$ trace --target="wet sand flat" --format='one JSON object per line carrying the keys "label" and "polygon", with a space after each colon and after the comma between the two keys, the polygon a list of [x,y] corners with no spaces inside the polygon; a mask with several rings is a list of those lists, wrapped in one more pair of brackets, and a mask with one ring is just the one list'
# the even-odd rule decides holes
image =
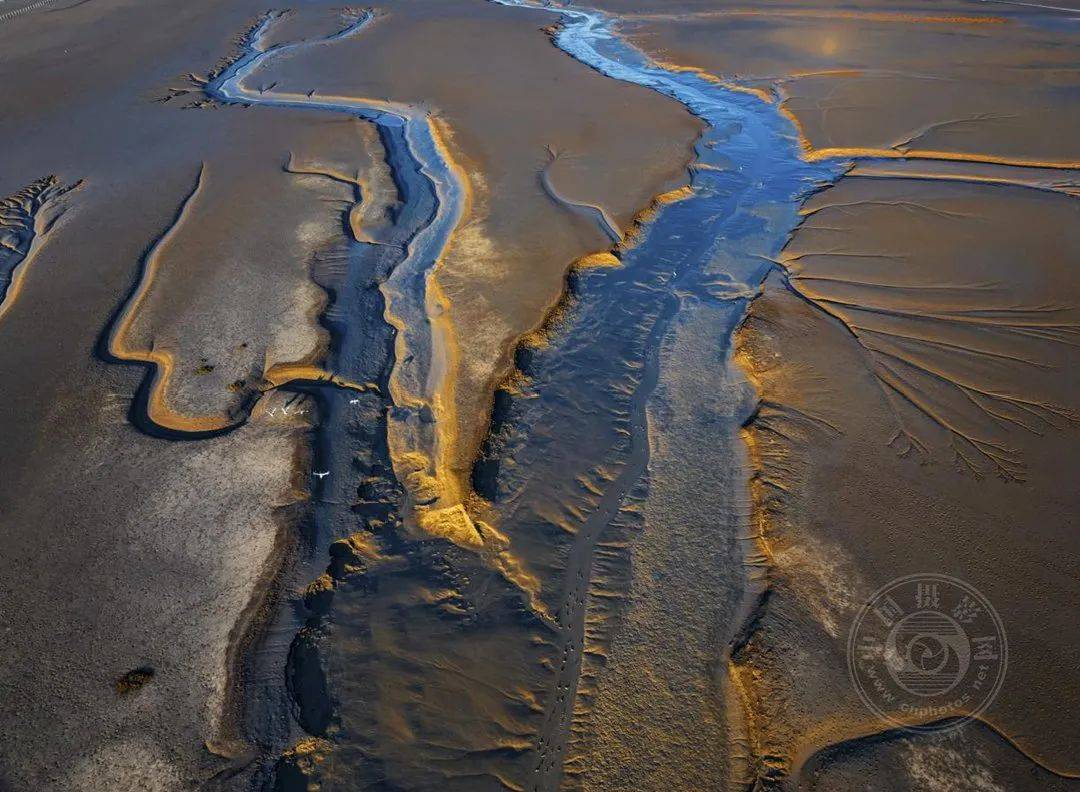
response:
{"label": "wet sand flat", "polygon": [[[92,471],[65,500],[77,505],[95,494],[105,512],[128,513],[133,490],[122,483],[138,475],[173,494],[143,529],[155,536],[164,529],[178,541],[201,545],[197,513],[186,504],[197,492],[210,510],[225,502],[241,509],[245,492],[272,510],[252,513],[254,524],[198,551],[216,558],[235,540],[245,547],[245,560],[213,581],[205,574],[188,575],[185,582],[221,605],[185,616],[201,639],[204,620],[214,620],[218,636],[190,667],[205,676],[170,680],[167,660],[151,649],[137,651],[136,627],[127,625],[110,644],[92,636],[42,644],[41,630],[28,626],[25,652],[44,673],[50,651],[75,651],[101,663],[103,677],[112,680],[130,670],[111,654],[128,645],[133,666],[155,667],[149,689],[166,687],[168,700],[185,697],[188,709],[142,710],[153,734],[148,752],[169,744],[165,758],[141,761],[131,740],[103,732],[77,749],[88,761],[108,763],[127,749],[146,772],[131,778],[165,787],[217,763],[189,734],[214,743],[234,732],[220,729],[224,674],[234,665],[226,650],[243,630],[241,615],[260,595],[254,586],[275,572],[282,526],[272,513],[300,497],[293,478],[299,438],[286,420],[282,442],[257,446],[259,458],[279,472],[273,484],[243,476],[237,453],[254,430],[206,441],[195,465],[180,469],[181,483],[169,484],[156,471],[188,455],[185,444],[143,438],[124,424],[141,411],[136,393],[153,402],[153,379],[171,360],[173,374],[160,392],[159,428],[210,431],[246,413],[251,385],[275,364],[317,357],[321,295],[306,277],[311,254],[333,237],[350,191],[316,176],[285,173],[289,170],[363,171],[363,158],[342,156],[341,123],[251,110],[210,111],[185,73],[192,68],[206,69],[231,50],[228,33],[194,46],[203,17],[194,9],[158,36],[184,41],[178,30],[191,31],[189,50],[156,60],[157,72],[130,84],[124,61],[98,58],[95,70],[70,79],[53,72],[74,66],[63,23],[48,34],[35,28],[17,68],[43,72],[36,86],[13,79],[9,111],[14,159],[26,170],[85,179],[87,199],[50,230],[49,245],[35,258],[6,326],[5,365],[5,399],[13,407],[6,468],[22,471],[4,480],[11,494],[4,521],[48,530],[29,514],[49,499],[30,488],[21,506],[12,498],[20,483],[39,477],[48,491],[55,479],[41,475],[81,446],[76,467]],[[696,126],[677,108],[671,114],[679,134],[654,137],[673,153],[665,163],[648,151],[630,153],[658,172],[627,199],[620,188],[609,200],[623,223],[657,191],[676,182]],[[93,509],[69,518],[68,531],[49,531],[63,548],[71,540],[90,546],[97,563],[137,569],[143,561],[105,561],[113,529]],[[534,314],[520,316],[521,331],[539,323],[570,260],[602,243],[597,229],[577,221],[575,242],[550,262],[550,291],[533,295]],[[77,712],[107,721],[114,691],[96,678],[55,692]],[[70,22],[106,42],[139,21],[100,5],[71,10]],[[11,772],[14,778],[42,778],[63,740],[42,740]],[[10,590],[33,602],[61,589],[57,579],[37,575],[33,586],[13,576]],[[520,179],[552,215],[563,218],[534,180],[545,150],[537,137],[537,161],[521,168]],[[103,597],[119,597],[108,580],[84,576],[80,581],[91,613]],[[69,303],[77,293],[79,310],[59,314],[50,335],[35,334],[45,305]],[[177,657],[186,657],[192,644],[165,621],[145,627],[175,640]],[[149,590],[135,598],[147,608],[175,591],[176,583],[160,577],[161,591]],[[72,141],[57,120],[76,112],[86,133]],[[76,268],[63,255],[74,233],[81,235],[82,260]],[[155,139],[152,158],[133,158],[130,151],[148,136]],[[110,552],[142,553],[138,539],[127,539]],[[273,421],[274,397],[267,397],[256,422]],[[255,15],[237,8],[233,30],[243,30]],[[220,480],[235,488],[209,489],[205,478],[214,469]],[[19,698],[35,688],[32,678],[14,686]],[[540,52],[550,52],[542,32],[530,30]],[[145,458],[147,462],[127,468],[112,460]],[[32,146],[23,132],[46,129]],[[226,528],[225,511],[205,520]],[[29,716],[22,705],[13,714],[24,727]],[[136,207],[139,223],[124,220],[128,207]],[[31,182],[14,173],[11,191]],[[107,84],[114,90],[102,100],[95,86]],[[38,436],[39,425],[53,426],[55,435]],[[149,366],[118,367],[116,358]],[[47,155],[61,149],[71,164]],[[119,489],[102,488],[98,482],[115,480]],[[123,185],[108,176],[124,169]],[[361,129],[357,147],[370,146]],[[45,87],[45,100],[29,100]]]}
{"label": "wet sand flat", "polygon": [[[28,262],[16,300],[4,307],[0,388],[5,406],[0,457],[0,513],[4,527],[3,618],[9,649],[3,684],[3,780],[14,788],[179,788],[208,781],[228,762],[214,753],[233,754],[240,716],[234,693],[237,652],[289,544],[291,509],[307,483],[294,480],[306,425],[298,418],[269,418],[226,438],[190,445],[149,436],[132,425],[145,368],[106,362],[105,332],[137,282],[144,253],[170,226],[205,162],[208,174],[233,172],[218,195],[252,224],[262,222],[252,192],[227,191],[246,171],[258,179],[302,177],[279,175],[290,150],[304,155],[304,130],[286,117],[262,119],[256,143],[249,118],[158,103],[194,64],[211,66],[259,9],[235,7],[221,13],[193,5],[164,15],[159,8],[90,3],[66,10],[29,12],[3,22],[4,196],[52,173],[64,186],[83,180]],[[160,298],[142,342],[166,347],[170,323],[185,350],[180,367],[194,389],[188,412],[212,412],[235,395],[224,381],[194,373],[211,347],[237,351],[243,342],[261,359],[278,326],[280,357],[308,354],[317,337],[320,290],[313,288],[303,255],[275,259],[226,251],[208,235],[192,258],[166,262]],[[114,684],[131,670],[153,668],[152,678],[136,693],[120,696]],[[304,203],[322,229],[338,221],[339,207],[322,203],[317,194]],[[292,237],[292,218],[278,228]],[[293,326],[281,340],[281,319]],[[244,266],[229,272],[228,258]],[[252,359],[236,362],[246,373]]]}
{"label": "wet sand flat", "polygon": [[[1069,663],[1076,639],[1052,601],[1075,601],[1070,572],[1048,573],[1076,555],[1071,542],[1070,451],[1076,405],[1072,355],[1075,314],[1071,264],[1075,259],[1073,173],[1066,168],[1003,168],[1000,161],[1068,166],[1075,158],[1068,136],[1053,131],[1076,127],[1064,68],[1069,27],[1008,14],[1008,20],[959,20],[956,15],[984,13],[986,6],[890,10],[868,5],[857,10],[766,8],[759,13],[716,7],[657,8],[625,3],[623,28],[639,46],[666,62],[704,69],[747,88],[762,89],[793,115],[808,158],[835,153],[883,157],[856,165],[850,176],[806,205],[806,220],[777,261],[781,271],[752,306],[739,362],[755,379],[763,402],[746,436],[761,472],[754,489],[770,583],[766,605],[732,664],[734,681],[744,694],[750,774],[781,783],[815,751],[840,738],[881,730],[856,699],[846,674],[843,643],[854,610],[877,584],[912,570],[944,567],[965,574],[1011,615],[1026,657],[987,720],[1034,761],[1070,774],[1075,735],[1059,726],[1052,700],[1076,701],[1069,683],[1044,670],[1047,652]],[[993,733],[974,731],[958,743],[972,774],[1007,783],[1010,777],[980,767],[978,756],[1008,757],[1016,749]],[[905,774],[895,784],[959,783],[955,770],[935,769],[933,749],[912,742]],[[880,400],[914,411],[915,433],[867,405]],[[856,419],[880,435],[875,449],[843,447]],[[582,758],[582,774],[600,789],[607,771]],[[967,71],[954,71],[951,55],[958,47],[971,52]],[[876,366],[878,385],[862,394],[849,378],[867,378]],[[616,746],[626,742],[614,718],[602,723]],[[859,765],[858,740],[841,749]],[[910,152],[916,158],[890,167],[888,158]],[[918,432],[944,431],[934,446]],[[650,549],[643,537],[637,550],[648,565]],[[1048,119],[1032,130],[1032,117]]]}
{"label": "wet sand flat", "polygon": [[[1077,559],[1078,307],[1076,14],[1063,7],[1001,2],[823,3],[601,0],[595,9],[518,0],[394,0],[370,9],[48,2],[0,3],[0,148],[0,523],[5,539],[0,609],[10,660],[0,678],[0,786],[22,789],[526,790],[722,789],[1069,790],[1077,784]],[[878,715],[852,682],[852,631],[881,585],[917,572],[958,578],[996,608],[1008,644],[1007,673],[988,709],[963,701]],[[1004,649],[1003,636],[977,637],[978,662]]]}
{"label": "wet sand flat", "polygon": [[624,31],[644,49],[681,66],[696,68],[774,93],[795,119],[810,151],[871,149],[895,153],[926,151],[991,159],[1075,163],[1080,157],[1072,131],[1080,120],[1074,99],[1077,84],[1074,66],[1075,30],[1066,13],[1052,14],[1022,5],[975,3],[911,3],[898,8],[886,3],[863,3],[841,9],[825,2],[796,7],[783,3],[769,3],[752,10],[735,3],[680,4],[660,7],[639,3],[612,4],[625,14]]}

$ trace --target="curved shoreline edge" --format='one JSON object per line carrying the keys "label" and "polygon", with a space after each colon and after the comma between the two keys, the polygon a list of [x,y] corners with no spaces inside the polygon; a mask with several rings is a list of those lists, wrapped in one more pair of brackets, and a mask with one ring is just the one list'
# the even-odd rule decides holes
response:
{"label": "curved shoreline edge", "polygon": [[[572,57],[611,78],[644,86],[673,98],[708,125],[696,147],[697,155],[691,165],[691,185],[680,203],[708,202],[713,196],[712,182],[722,170],[708,158],[725,136],[716,131],[726,121],[748,121],[756,128],[749,139],[739,141],[740,155],[751,161],[747,168],[763,176],[771,170],[760,161],[761,155],[779,160],[774,169],[781,195],[769,194],[763,182],[741,185],[736,207],[725,210],[738,216],[752,200],[786,202],[787,211],[774,230],[775,236],[758,241],[754,251],[724,251],[736,260],[730,262],[726,285],[714,293],[703,280],[704,272],[718,255],[726,227],[723,220],[712,232],[721,236],[678,280],[689,280],[686,288],[733,307],[729,333],[720,343],[729,348],[735,333],[748,315],[750,305],[774,264],[771,259],[777,256],[799,221],[797,209],[808,196],[832,184],[848,164],[830,161],[813,164],[800,157],[797,134],[779,113],[762,114],[760,109],[774,107],[761,92],[738,87],[699,71],[660,64],[622,40],[613,32],[614,19],[601,12],[590,9],[544,6],[525,0],[491,0],[499,4],[560,14],[560,22],[550,30],[553,43]],[[734,622],[723,627],[727,635],[721,660],[728,668],[743,636],[752,631],[768,589],[767,566],[756,542],[741,543],[743,558],[730,560],[743,571],[743,593]],[[725,703],[729,746],[753,744],[746,733],[750,719],[742,716],[746,698],[740,695]],[[636,247],[665,224],[661,204],[628,241]],[[756,771],[756,757],[750,756],[732,771],[736,785],[747,781]],[[731,472],[731,481],[741,481],[748,501],[752,470],[744,458],[741,470]],[[656,346],[675,317],[687,308],[676,299],[663,327],[657,326]],[[751,525],[743,525],[738,535],[752,534]],[[649,421],[642,421],[638,430],[649,434]],[[726,689],[738,689],[733,678]],[[737,366],[728,354],[728,367]],[[647,401],[649,392],[637,395]],[[766,150],[770,143],[777,151]],[[554,774],[546,780],[555,783]]]}
{"label": "curved shoreline edge", "polygon": [[[449,154],[436,118],[422,114],[413,107],[374,100],[277,93],[271,90],[252,92],[242,83],[274,54],[300,47],[343,39],[359,33],[374,17],[370,14],[357,16],[349,26],[327,38],[263,47],[262,42],[281,12],[266,15],[245,37],[241,55],[204,84],[207,94],[222,103],[290,107],[349,114],[400,132],[407,144],[396,153],[409,156],[418,173],[428,180],[437,197],[434,214],[407,243],[405,258],[379,286],[385,301],[383,320],[395,330],[393,364],[386,387],[392,400],[386,429],[397,479],[405,486],[410,512],[436,515],[452,510],[445,523],[438,519],[418,522],[420,529],[474,550],[473,535],[483,545],[487,537],[480,536],[462,505],[462,492],[446,488],[453,478],[445,474],[445,460],[453,442],[453,368],[457,353],[435,271],[469,205],[468,179]],[[222,434],[243,425],[262,392],[252,394],[243,418],[219,426],[178,424],[168,414],[161,399],[172,361],[158,353],[121,359],[152,366],[136,400],[150,425],[143,431],[171,439],[198,439]],[[272,387],[287,387],[291,383],[365,392],[370,386],[351,384],[333,374],[300,364],[275,367],[263,374]],[[111,339],[118,326],[127,327],[149,283],[145,260],[142,274],[111,324]],[[203,175],[201,170],[194,188],[181,205],[176,220],[147,252],[148,260],[175,230],[198,192]],[[741,301],[744,318],[755,295],[753,277],[722,299]],[[753,629],[759,605],[749,604],[742,623],[733,627],[741,635]],[[842,171],[851,164],[844,159],[802,156],[805,163],[828,160],[829,170]],[[502,4],[566,14],[566,10],[510,0],[493,0]],[[777,259],[760,260],[764,273],[785,268]],[[906,158],[900,155],[865,154],[865,159]],[[684,103],[696,115],[704,116],[676,94],[664,92]],[[473,530],[463,540],[457,531],[462,525]],[[599,264],[619,264],[610,254]],[[726,84],[726,91],[753,93]],[[821,190],[831,185],[828,181],[812,188]],[[599,70],[616,79],[629,78]],[[660,90],[655,84],[630,80]],[[795,208],[810,194],[801,194]],[[706,76],[696,75],[703,82],[711,82]],[[754,99],[774,104],[755,94]]]}
{"label": "curved shoreline edge", "polygon": [[832,740],[822,745],[808,747],[795,757],[790,774],[795,783],[801,786],[802,780],[807,774],[821,767],[831,758],[862,747],[885,744],[898,739],[924,737],[937,729],[949,730],[969,721],[973,722],[1017,755],[1030,763],[1033,767],[1059,779],[1069,781],[1080,780],[1080,774],[1060,770],[1024,750],[1013,738],[985,717],[968,718],[963,716],[948,716],[912,725],[922,731],[913,731],[911,727],[897,726],[856,730],[848,736]]}
{"label": "curved shoreline edge", "polygon": [[[345,27],[326,37],[265,46],[267,35],[286,12],[269,12],[258,19],[238,41],[239,52],[204,79],[189,75],[207,97],[193,107],[213,102],[245,107],[257,104],[344,114],[374,123],[382,143],[386,165],[405,211],[390,242],[357,237],[353,242],[383,261],[371,272],[363,265],[356,277],[375,277],[374,292],[383,316],[361,304],[354,307],[389,336],[385,350],[360,351],[362,327],[347,341],[348,328],[327,320],[326,305],[320,318],[331,335],[331,349],[322,351],[340,371],[327,371],[307,361],[271,365],[240,407],[228,415],[190,417],[171,411],[164,392],[175,363],[168,351],[131,349],[123,340],[154,282],[159,255],[184,224],[206,180],[205,162],[165,230],[145,250],[134,282],[99,335],[94,351],[106,362],[138,365],[146,369],[129,410],[129,421],[147,435],[183,442],[218,437],[244,426],[263,394],[280,388],[316,397],[323,420],[312,427],[308,443],[298,437],[294,454],[294,491],[308,500],[275,512],[276,535],[273,554],[260,568],[251,599],[232,627],[225,660],[227,680],[224,702],[206,749],[231,762],[222,774],[253,773],[263,779],[293,730],[278,723],[291,656],[255,648],[272,632],[288,636],[286,649],[299,639],[303,621],[285,602],[288,586],[310,583],[307,548],[322,547],[335,539],[346,498],[327,498],[328,492],[346,487],[354,455],[327,434],[340,424],[349,403],[380,412],[391,452],[388,466],[403,485],[439,480],[451,421],[437,419],[453,406],[451,372],[455,350],[434,272],[470,201],[467,177],[450,155],[439,120],[416,107],[377,100],[284,93],[246,88],[245,81],[275,55],[356,36],[377,18],[373,13],[344,10]],[[331,485],[304,482],[311,464],[337,471]],[[284,671],[279,684],[267,687],[256,679],[264,668]],[[406,498],[421,509],[442,506],[438,499],[429,502],[407,488]],[[252,706],[265,723],[250,724]]]}

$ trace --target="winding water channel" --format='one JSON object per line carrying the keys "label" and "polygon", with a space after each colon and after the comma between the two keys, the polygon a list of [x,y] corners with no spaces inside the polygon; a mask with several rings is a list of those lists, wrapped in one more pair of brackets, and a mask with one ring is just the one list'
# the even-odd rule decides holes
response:
{"label": "winding water channel", "polygon": [[[465,187],[447,157],[429,117],[411,106],[375,100],[264,90],[252,86],[259,72],[289,53],[357,36],[375,20],[369,12],[352,15],[341,30],[323,38],[267,46],[266,40],[285,14],[271,11],[242,40],[240,55],[206,82],[205,93],[219,102],[348,114],[376,124],[398,198],[386,223],[368,230],[368,241],[351,240],[314,263],[314,276],[332,297],[321,319],[332,340],[325,366],[336,379],[379,386],[361,393],[326,382],[293,383],[287,388],[317,401],[319,417],[312,446],[311,468],[324,474],[312,479],[312,509],[302,521],[299,552],[280,591],[302,590],[326,570],[326,547],[356,531],[358,510],[369,520],[388,518],[402,496],[392,467],[390,445],[396,443],[403,453],[417,449],[429,459],[437,458],[437,439],[431,419],[431,398],[441,372],[433,360],[439,356],[438,324],[428,321],[433,307],[428,282],[465,205]],[[323,662],[316,645],[323,640],[324,612],[312,599],[282,593],[269,624],[244,665],[247,738],[265,749],[270,758],[306,734],[325,735],[332,715]],[[272,775],[272,767],[263,765],[255,773],[265,781]]]}
{"label": "winding water channel", "polygon": [[[429,281],[462,214],[467,198],[467,188],[457,168],[451,162],[430,116],[416,107],[387,101],[347,97],[260,90],[245,85],[255,73],[298,49],[319,46],[357,36],[376,19],[371,12],[357,13],[341,31],[319,39],[265,45],[266,37],[284,13],[274,12],[266,14],[244,39],[241,55],[207,83],[205,92],[218,101],[349,114],[375,123],[379,127],[399,190],[410,235],[392,241],[406,252],[379,286],[385,302],[385,319],[395,329],[394,362],[387,386],[395,408],[390,415],[390,441],[398,457],[415,451],[434,464],[439,457],[439,440],[432,421],[433,397],[445,372],[445,341],[439,321],[431,321],[441,309]],[[358,339],[347,320],[334,327],[335,351],[332,368],[335,374],[349,380],[362,372],[352,370]],[[354,318],[357,307],[341,297],[334,302],[339,314]]]}
{"label": "winding water channel", "polygon": [[[518,364],[530,377],[528,399],[499,394],[493,428],[473,483],[490,500],[513,557],[541,581],[540,595],[529,597],[486,559],[451,545],[407,539],[395,504],[403,497],[389,460],[416,449],[434,463],[440,454],[431,405],[442,371],[437,304],[428,281],[464,209],[468,192],[429,118],[409,105],[249,88],[254,73],[280,54],[356,36],[372,21],[365,13],[324,39],[265,46],[278,14],[268,14],[245,38],[241,55],[208,82],[206,92],[218,101],[350,114],[377,123],[399,193],[399,208],[375,244],[352,243],[345,270],[329,285],[334,300],[324,319],[333,336],[328,370],[353,382],[380,382],[382,392],[358,394],[330,387],[309,387],[320,406],[313,465],[330,473],[315,484],[313,509],[305,529],[305,553],[290,576],[297,585],[318,577],[325,547],[332,547],[333,605],[317,596],[280,608],[249,664],[248,709],[249,738],[278,750],[304,733],[334,738],[333,760],[322,771],[324,788],[367,781],[414,789],[559,788],[568,756],[583,666],[604,624],[586,624],[591,596],[618,577],[611,527],[627,520],[627,505],[648,497],[649,444],[647,408],[660,374],[660,348],[674,320],[702,304],[712,305],[722,318],[714,343],[729,366],[730,339],[798,220],[801,200],[840,175],[842,164],[802,160],[796,131],[773,104],[695,73],[666,70],[614,34],[612,19],[599,12],[497,0],[502,4],[561,15],[554,43],[577,60],[615,79],[642,85],[676,99],[708,124],[696,146],[690,191],[662,205],[631,246],[617,249],[622,266],[573,278],[573,306],[544,349],[519,351]],[[346,540],[361,523],[368,541]],[[282,664],[287,664],[287,697],[279,682]],[[742,471],[730,459],[727,480]],[[748,408],[733,402],[731,415]]]}
{"label": "winding water channel", "polygon": [[[620,544],[636,530],[611,530],[611,526],[631,521],[650,491],[650,400],[665,367],[672,378],[735,381],[738,375],[709,373],[707,367],[731,368],[731,339],[799,220],[798,209],[807,195],[832,183],[846,167],[842,162],[808,162],[803,159],[797,132],[774,104],[694,72],[665,70],[616,35],[613,19],[597,11],[548,7],[512,0],[494,0],[502,4],[560,14],[554,43],[574,58],[612,78],[648,87],[678,100],[709,125],[697,143],[689,194],[661,207],[633,246],[619,252],[622,267],[578,276],[574,285],[575,306],[547,347],[525,355],[520,362],[531,383],[527,399],[504,398],[500,418],[502,425],[483,465],[516,553],[554,577],[562,576],[547,605],[559,624],[559,662],[544,713],[530,790],[557,790],[572,752],[578,691],[591,687],[590,653],[602,655],[617,608],[591,606],[589,593],[626,598],[631,560]],[[701,466],[736,490],[747,489],[747,472],[738,453],[724,454],[722,436],[734,434],[753,409],[745,393],[734,387],[712,408],[730,417],[715,427],[714,452],[683,464]],[[689,362],[661,358],[661,349],[674,325],[687,324],[704,305],[711,313],[712,347],[701,349],[697,371],[677,371]],[[731,552],[715,569],[717,584],[738,588],[745,571],[737,540],[726,542]],[[717,505],[701,492],[683,492],[690,513],[705,523],[737,519],[709,513]],[[746,604],[724,612],[731,624],[717,625],[722,636],[717,652],[741,630]],[[701,555],[726,544],[719,534],[700,534]],[[670,591],[671,598],[692,597],[692,592]],[[721,595],[705,590],[702,602]],[[730,533],[750,533],[744,524]]]}

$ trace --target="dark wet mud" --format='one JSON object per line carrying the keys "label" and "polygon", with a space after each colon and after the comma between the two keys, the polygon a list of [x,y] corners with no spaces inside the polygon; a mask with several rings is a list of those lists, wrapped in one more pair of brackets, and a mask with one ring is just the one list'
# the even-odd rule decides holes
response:
{"label": "dark wet mud", "polygon": [[[199,725],[182,733],[205,754],[194,773],[159,758],[170,738],[122,733],[55,783],[92,789],[125,775],[148,788],[342,790],[1073,789],[1075,680],[1055,677],[1038,666],[1071,667],[1075,646],[1067,607],[1045,608],[1076,579],[1067,512],[1078,425],[1071,375],[1077,336],[1075,162],[1030,160],[998,134],[1016,121],[985,117],[919,122],[905,136],[869,142],[828,120],[832,75],[800,77],[807,99],[789,92],[793,81],[761,73],[729,81],[646,54],[649,25],[673,23],[665,12],[621,17],[581,8],[498,0],[572,64],[675,100],[701,122],[687,187],[657,196],[631,225],[580,183],[565,190],[557,148],[539,151],[529,195],[612,248],[581,258],[566,276],[565,293],[535,330],[515,344],[488,421],[489,390],[452,391],[461,382],[487,382],[498,362],[455,382],[454,369],[493,338],[469,340],[469,308],[456,315],[434,275],[467,233],[473,189],[484,181],[454,161],[453,131],[435,109],[395,99],[326,94],[289,66],[367,34],[377,15],[346,10],[328,32],[299,14],[266,13],[236,43],[236,55],[181,89],[164,90],[163,103],[310,117],[360,129],[355,159],[285,151],[278,180],[295,179],[341,210],[332,237],[318,249],[309,276],[325,295],[296,290],[294,309],[281,323],[304,326],[303,340],[284,348],[232,343],[244,320],[199,328],[223,348],[243,347],[228,367],[183,333],[184,311],[207,312],[209,303],[183,301],[213,274],[182,272],[184,258],[214,247],[214,230],[198,233],[230,198],[232,185],[208,197],[216,166],[196,168],[165,230],[145,250],[133,283],[100,335],[96,351],[126,390],[113,422],[154,443],[127,463],[129,480],[148,459],[168,497],[148,499],[130,518],[165,536],[151,557],[170,582],[198,577],[201,567],[172,562],[180,501],[197,504],[201,533],[179,535],[177,546],[215,547],[219,526],[247,521],[251,494],[276,493],[274,540],[248,525],[252,559],[234,551],[215,584],[235,592],[228,606],[177,596],[177,612],[216,608],[229,633],[190,662],[232,674],[178,695],[175,662],[152,647],[98,669],[118,718],[185,696]],[[844,676],[843,633],[859,600],[885,575],[945,562],[963,565],[1012,625],[1013,675],[1001,704],[964,728],[943,735],[884,727],[860,707]],[[80,196],[49,177],[0,201],[0,320],[62,209]],[[810,14],[811,22],[784,22],[781,38],[827,32],[834,19],[890,25],[888,16]],[[485,237],[477,231],[454,255],[459,290],[469,285],[463,262]],[[328,223],[305,214],[305,246],[327,238]],[[123,440],[73,458],[124,460]],[[488,429],[469,475],[475,437],[462,439],[458,425]],[[285,222],[293,205],[282,199],[266,222]],[[237,311],[242,317],[268,292],[250,291]],[[934,25],[984,25],[961,16],[926,21]],[[131,631],[172,637],[171,629],[135,624]],[[675,25],[715,24],[712,15],[676,19]],[[107,506],[90,510],[89,521],[108,523]],[[37,521],[46,507],[20,511],[20,521]],[[172,244],[189,232],[204,248]],[[93,562],[112,577],[123,563]]]}
{"label": "dark wet mud", "polygon": [[[377,600],[383,589],[368,581],[363,589],[366,606],[349,609],[339,588],[341,642],[352,634],[367,665],[355,666],[345,650],[335,654],[357,693],[341,703],[342,747],[326,765],[327,783],[340,785],[379,758],[378,782],[415,788],[617,788],[618,778],[657,783],[632,755],[617,753],[632,741],[611,731],[605,717],[634,711],[634,669],[603,675],[633,598],[635,549],[644,569],[659,546],[647,530],[666,521],[649,502],[655,489],[666,499],[692,498],[703,491],[693,477],[650,480],[650,449],[692,445],[667,414],[693,370],[693,358],[671,352],[697,322],[712,329],[720,372],[714,403],[718,448],[748,420],[764,431],[782,419],[828,431],[828,422],[769,401],[757,406],[732,368],[730,340],[770,275],[827,317],[836,298],[809,293],[796,257],[780,255],[799,222],[798,207],[807,196],[830,185],[851,163],[806,155],[800,131],[767,97],[687,71],[658,66],[611,34],[606,18],[596,13],[564,9],[554,40],[558,47],[609,76],[652,87],[681,101],[710,125],[699,142],[690,191],[661,202],[642,229],[615,250],[618,266],[572,274],[566,300],[553,312],[546,327],[517,350],[517,373],[497,395],[492,427],[472,483],[486,503],[473,504],[500,543],[499,558],[462,556],[451,562],[469,581],[444,577],[442,552],[435,556],[439,576],[395,558],[393,578],[408,577],[408,588],[393,587],[396,622]],[[692,653],[704,659],[699,678],[706,680],[704,720],[685,723],[707,732],[726,757],[726,782],[738,787],[754,783],[784,784],[790,746],[763,744],[759,691],[749,687],[761,641],[746,650],[767,610],[760,575],[767,551],[755,540],[749,493],[735,484],[710,495],[734,513],[716,534],[699,533],[701,553],[720,545],[728,552],[713,566],[719,597],[684,588],[668,596],[697,598],[710,614]],[[743,456],[730,445],[730,458],[710,458],[714,481],[735,482],[751,477]],[[469,648],[455,646],[454,632],[420,613],[445,604],[451,596]],[[494,687],[479,697],[444,672],[459,673],[471,659]],[[1000,182],[1029,178],[980,160]],[[476,575],[496,589],[496,605],[474,589]],[[971,307],[969,316],[1008,322],[992,308]],[[668,349],[664,398],[651,401],[664,367],[659,361]],[[636,695],[639,714],[662,705],[647,695]],[[888,153],[844,151],[870,162],[889,159]],[[487,653],[494,646],[513,662],[492,665]],[[666,747],[692,755],[691,740]],[[614,755],[627,764],[619,769],[599,758]],[[1039,318],[1024,315],[1016,321],[1041,326]],[[978,169],[958,178],[982,179]],[[981,461],[995,467],[992,452]],[[364,580],[380,579],[370,568]]]}
{"label": "dark wet mud", "polygon": [[1063,792],[1076,789],[1080,779],[1062,775],[1032,762],[998,733],[980,723],[974,723],[964,729],[921,734],[889,729],[868,739],[841,742],[818,753],[807,762],[802,774],[802,789],[846,792],[865,789],[869,786],[887,792],[913,789],[1000,790]]}
{"label": "dark wet mud", "polygon": [[[310,442],[310,503],[301,520],[298,541],[284,579],[277,582],[273,616],[244,661],[245,736],[264,756],[245,772],[252,784],[291,788],[289,778],[303,778],[304,737],[328,737],[341,729],[334,701],[346,693],[328,680],[329,614],[336,587],[347,582],[365,562],[351,553],[373,548],[381,556],[381,542],[397,543],[404,492],[397,482],[388,443],[392,423],[410,421],[411,405],[397,406],[390,397],[397,353],[426,360],[426,346],[405,347],[389,320],[388,285],[395,276],[406,281],[402,291],[423,294],[423,268],[399,275],[413,258],[430,266],[438,256],[439,236],[446,236],[447,201],[417,151],[416,123],[362,102],[326,101],[308,96],[280,97],[264,90],[250,95],[244,81],[262,62],[299,45],[285,42],[264,47],[261,41],[277,17],[271,14],[249,33],[241,56],[209,80],[206,94],[220,101],[303,107],[370,118],[378,126],[388,184],[378,185],[378,178],[356,179],[356,204],[345,212],[344,224],[352,237],[316,255],[311,277],[328,293],[328,304],[320,319],[331,340],[321,364],[325,373],[299,371],[283,386],[295,395],[284,406],[313,403],[317,418]],[[315,40],[315,44],[354,34],[368,18],[360,15],[331,37]],[[297,165],[290,160],[287,170],[341,180],[335,171]],[[427,320],[398,307],[423,339]],[[354,217],[358,207],[364,208],[362,229]],[[333,559],[326,569],[326,552]]]}

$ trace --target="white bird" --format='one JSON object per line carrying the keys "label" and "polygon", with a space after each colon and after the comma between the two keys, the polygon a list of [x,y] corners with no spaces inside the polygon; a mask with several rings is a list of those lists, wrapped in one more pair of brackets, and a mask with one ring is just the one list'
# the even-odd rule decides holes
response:
{"label": "white bird", "polygon": [[361,401],[357,398],[349,400],[349,404],[357,404]]}
{"label": "white bird", "polygon": [[329,475],[330,471],[318,472],[314,472],[313,470],[313,475],[321,479]]}

